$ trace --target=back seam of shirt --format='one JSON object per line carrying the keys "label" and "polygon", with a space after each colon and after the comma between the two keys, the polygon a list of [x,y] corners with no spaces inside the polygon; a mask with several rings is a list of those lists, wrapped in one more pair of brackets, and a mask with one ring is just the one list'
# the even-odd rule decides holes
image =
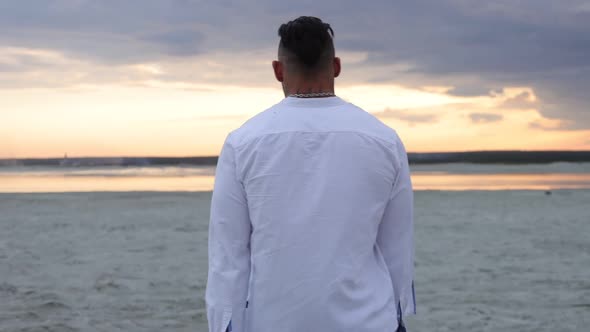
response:
{"label": "back seam of shirt", "polygon": [[[264,137],[272,135],[277,135],[291,133],[344,133],[359,134],[371,138],[376,139],[382,142],[391,147],[392,152],[397,156],[399,152],[398,150],[398,145],[397,141],[389,141],[385,139],[378,136],[367,133],[363,131],[347,130],[336,130],[320,131],[298,130],[285,130],[287,131],[272,132],[258,135],[251,138],[237,145],[233,145],[233,148],[237,150],[251,142],[257,139],[261,139]],[[397,135],[394,131],[393,134],[394,138],[397,138]],[[231,136],[235,131],[230,134]]]}

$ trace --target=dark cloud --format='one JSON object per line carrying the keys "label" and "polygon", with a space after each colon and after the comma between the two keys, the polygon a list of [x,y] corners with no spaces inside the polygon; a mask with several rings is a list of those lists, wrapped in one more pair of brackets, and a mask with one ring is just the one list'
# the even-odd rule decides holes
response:
{"label": "dark cloud", "polygon": [[493,88],[484,86],[474,85],[470,86],[466,85],[461,86],[455,87],[446,92],[446,93],[456,96],[471,97],[476,96],[491,95],[494,90]]}
{"label": "dark cloud", "polygon": [[[0,1],[0,46],[12,46],[53,49],[69,55],[103,63],[126,64],[157,60],[169,56],[184,57],[199,54],[235,53],[277,47],[276,29],[281,23],[301,15],[321,16],[335,28],[337,51],[360,51],[369,53],[366,60],[355,65],[355,73],[365,72],[354,79],[366,82],[391,82],[408,86],[434,85],[455,86],[447,93],[461,96],[490,95],[502,87],[517,86],[531,86],[539,101],[538,109],[544,117],[562,119],[569,129],[590,129],[589,94],[590,82],[590,12],[587,0],[556,1],[552,0],[500,0],[487,2],[467,0],[426,0],[404,1],[379,0],[364,2],[348,0],[322,2],[303,0],[297,2],[268,0],[255,1],[127,0],[50,0]],[[18,70],[15,66],[3,70]]]}
{"label": "dark cloud", "polygon": [[501,115],[490,113],[470,113],[469,116],[470,120],[474,123],[488,123],[501,121],[504,117]]}
{"label": "dark cloud", "polygon": [[562,74],[555,73],[554,78],[545,77],[531,84],[537,88],[535,92],[540,101],[538,106],[540,113],[549,118],[564,120],[564,129],[580,130],[590,128],[590,92],[590,64],[587,68],[581,68],[575,72],[570,72]]}
{"label": "dark cloud", "polygon": [[[131,63],[143,61],[156,61],[166,55],[194,55],[204,48],[211,50],[239,45],[227,33],[233,19],[250,12],[248,3],[244,2],[231,5],[226,2],[176,0],[172,1],[138,0],[119,1],[111,0],[92,1],[88,0],[51,0],[45,1],[21,0],[21,1],[0,1],[0,45],[53,49],[77,57],[82,57],[106,63]],[[246,32],[253,32],[244,25]]]}
{"label": "dark cloud", "polygon": [[[355,29],[373,33],[372,41],[359,41],[355,38],[346,39],[345,46],[355,49],[369,49],[367,64],[398,62],[412,64],[411,70],[382,73],[372,81],[411,82],[416,81],[420,84],[455,85],[449,93],[462,96],[489,95],[491,90],[509,86],[529,86],[533,88],[542,105],[538,108],[544,117],[564,119],[568,129],[590,128],[589,96],[586,92],[590,87],[590,12],[581,5],[588,1],[557,2],[546,0],[496,1],[491,4],[478,2],[475,7],[471,1],[430,1],[394,2],[395,9],[384,6],[374,19],[359,14],[353,20]],[[389,16],[389,22],[383,19],[384,14]]]}
{"label": "dark cloud", "polygon": [[168,54],[181,56],[184,55],[194,55],[199,53],[200,47],[199,47],[204,39],[202,33],[196,30],[186,29],[179,29],[170,31],[151,34],[144,36],[142,39],[162,46]]}

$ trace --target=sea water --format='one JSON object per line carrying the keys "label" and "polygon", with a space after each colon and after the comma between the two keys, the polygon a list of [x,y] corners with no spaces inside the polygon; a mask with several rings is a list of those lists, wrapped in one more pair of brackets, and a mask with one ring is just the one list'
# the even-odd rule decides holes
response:
{"label": "sea water", "polygon": [[[129,191],[210,191],[214,186],[215,166],[171,166],[99,166],[71,167],[5,166],[0,167],[0,192],[9,193],[58,192]],[[534,190],[585,189],[590,188],[590,163],[560,163],[515,165],[493,164],[443,164],[411,165],[411,171],[414,190],[514,190],[523,189]]]}

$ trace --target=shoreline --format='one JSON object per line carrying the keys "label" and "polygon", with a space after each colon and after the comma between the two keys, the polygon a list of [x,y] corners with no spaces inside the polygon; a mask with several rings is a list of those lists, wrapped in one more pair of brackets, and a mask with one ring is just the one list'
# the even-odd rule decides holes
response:
{"label": "shoreline", "polygon": [[[501,150],[483,151],[441,152],[408,152],[409,163],[416,165],[447,163],[465,163],[494,165],[499,164],[519,165],[526,164],[545,164],[559,162],[590,162],[590,151],[585,150],[557,151],[553,150],[541,151]],[[123,156],[107,157],[94,157],[90,156],[80,157],[65,157],[50,158],[0,158],[0,167],[5,166],[59,166],[63,167],[96,166],[177,166],[182,165],[205,166],[215,166],[219,156],[193,156],[173,157],[141,156],[127,157]]]}
{"label": "shoreline", "polygon": [[[212,190],[119,190],[121,191],[114,190],[110,191],[49,191],[27,192],[4,192],[0,191],[0,196],[11,195],[54,195],[85,194],[97,194],[101,195],[106,194],[123,194],[127,193],[140,194],[151,194],[155,195],[160,194],[164,195],[169,194],[211,194]],[[542,193],[549,192],[553,193],[566,192],[578,192],[590,191],[590,188],[571,188],[549,189],[535,189],[517,188],[515,189],[413,189],[414,192],[427,192],[443,193],[447,192],[452,193],[470,192],[481,193],[510,192],[538,192]]]}

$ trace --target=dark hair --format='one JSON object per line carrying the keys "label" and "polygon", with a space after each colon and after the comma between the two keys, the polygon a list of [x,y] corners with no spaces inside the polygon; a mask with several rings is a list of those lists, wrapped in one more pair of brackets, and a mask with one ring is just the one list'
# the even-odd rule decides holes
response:
{"label": "dark hair", "polygon": [[302,16],[294,20],[281,25],[277,32],[280,37],[279,52],[287,52],[294,62],[307,71],[315,69],[322,64],[326,64],[326,60],[333,58],[335,53],[332,39],[334,35],[333,30],[328,23],[324,23],[321,19],[309,16]]}

